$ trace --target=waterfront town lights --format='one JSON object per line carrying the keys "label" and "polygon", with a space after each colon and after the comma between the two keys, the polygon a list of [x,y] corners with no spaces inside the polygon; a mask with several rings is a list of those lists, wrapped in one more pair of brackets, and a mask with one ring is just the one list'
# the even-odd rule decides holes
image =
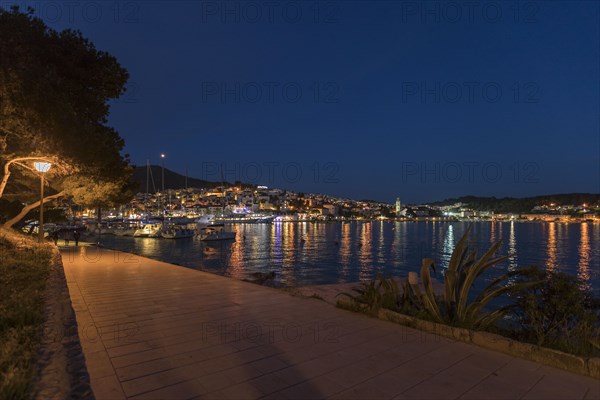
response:
{"label": "waterfront town lights", "polygon": [[34,167],[40,174],[40,214],[38,230],[39,240],[40,244],[44,239],[43,220],[43,213],[44,205],[43,207],[44,191],[44,179],[45,173],[51,168],[51,163],[45,162],[34,162]]}

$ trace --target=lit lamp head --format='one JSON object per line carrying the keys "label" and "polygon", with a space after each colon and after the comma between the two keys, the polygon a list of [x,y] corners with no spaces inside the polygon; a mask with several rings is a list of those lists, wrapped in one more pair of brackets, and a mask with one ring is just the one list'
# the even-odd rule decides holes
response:
{"label": "lit lamp head", "polygon": [[34,162],[34,167],[37,171],[41,173],[45,173],[50,169],[51,165],[51,163],[45,162]]}
{"label": "lit lamp head", "polygon": [[163,158],[165,158],[165,154],[163,153],[161,153],[160,157]]}

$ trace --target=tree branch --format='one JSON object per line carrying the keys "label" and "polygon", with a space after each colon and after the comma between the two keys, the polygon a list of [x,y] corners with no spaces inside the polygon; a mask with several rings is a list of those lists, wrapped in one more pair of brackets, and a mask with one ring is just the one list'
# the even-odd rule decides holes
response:
{"label": "tree branch", "polygon": [[[40,206],[40,201],[38,201],[29,205],[24,207],[18,215],[17,215],[3,224],[4,228],[11,228],[14,224],[18,222],[26,216],[28,212]],[[44,204],[50,201],[65,195],[65,190],[58,193],[44,198],[43,200]]]}
{"label": "tree branch", "polygon": [[0,183],[0,197],[1,199],[9,178],[11,174],[10,169],[11,164],[15,164],[23,166],[22,161],[35,161],[52,162],[53,160],[47,157],[19,157],[8,161],[4,166],[4,174],[1,182]]}

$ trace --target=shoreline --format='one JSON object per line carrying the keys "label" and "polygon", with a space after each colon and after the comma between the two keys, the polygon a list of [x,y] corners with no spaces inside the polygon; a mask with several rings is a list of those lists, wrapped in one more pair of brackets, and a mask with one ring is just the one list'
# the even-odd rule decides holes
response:
{"label": "shoreline", "polygon": [[[296,288],[340,284],[356,284],[374,279],[376,271],[381,271],[385,276],[406,277],[410,271],[417,271],[422,257],[430,257],[437,261],[436,266],[442,266],[445,259],[444,246],[448,239],[446,235],[441,235],[440,231],[454,225],[454,233],[467,225],[441,222],[438,226],[435,237],[430,237],[429,232],[435,225],[422,222],[412,225],[406,225],[406,234],[396,225],[388,223],[377,224],[369,230],[364,223],[358,222],[353,224],[334,223],[329,226],[321,224],[313,226],[296,223],[286,223],[287,227],[281,228],[282,240],[281,250],[286,249],[282,254],[278,240],[273,239],[279,227],[250,224],[243,224],[238,227],[238,241],[221,245],[204,244],[193,239],[172,240],[160,238],[143,238],[121,237],[108,234],[101,234],[101,242],[106,247],[196,270],[240,280],[250,279],[253,272],[268,273],[273,271],[277,274],[274,286],[278,288]],[[479,224],[483,234],[481,246],[487,245],[486,234],[491,233],[494,240],[503,239],[502,254],[511,254],[518,250],[518,265],[544,265],[548,257],[548,240],[561,240],[566,237],[568,225],[564,225],[563,231],[556,231],[561,225],[555,225],[555,236],[548,236],[546,224],[541,225],[517,222],[515,226],[516,241],[506,222],[497,225],[494,233],[491,223],[483,222]],[[589,267],[581,267],[581,249],[563,254],[553,261],[558,269],[578,277],[583,269],[589,276],[586,286],[594,282],[600,271],[594,268],[595,251],[594,238],[598,233],[598,225],[571,225],[569,237],[573,242],[573,248],[587,245],[591,259]],[[525,244],[531,242],[529,226],[534,230],[537,246],[533,251]],[[423,237],[413,239],[412,234],[428,226]],[[88,243],[97,243],[98,235],[83,236]],[[203,251],[205,246],[215,247],[215,252],[209,253]],[[237,254],[237,258],[229,261],[230,254]],[[384,250],[378,250],[378,243],[385,246]],[[600,288],[593,287],[594,292],[600,294]],[[241,240],[242,234],[248,235],[248,239]],[[385,229],[385,235],[379,232],[379,228]],[[365,232],[370,235],[368,239],[363,238]]]}

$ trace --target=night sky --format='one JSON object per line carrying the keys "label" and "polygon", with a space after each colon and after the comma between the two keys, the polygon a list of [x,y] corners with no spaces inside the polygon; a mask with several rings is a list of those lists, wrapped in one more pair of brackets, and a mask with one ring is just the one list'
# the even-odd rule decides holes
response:
{"label": "night sky", "polygon": [[600,192],[599,68],[600,64],[599,4],[591,1],[483,2],[395,2],[391,1],[283,2],[155,2],[32,2],[38,13],[51,27],[79,29],[101,49],[115,55],[131,76],[128,93],[113,105],[110,122],[126,140],[126,151],[136,165],[160,164],[159,154],[164,151],[166,168],[198,178],[220,181],[219,164],[224,166],[224,178],[294,190],[385,201],[424,202],[464,195],[522,196],[574,192]]}

